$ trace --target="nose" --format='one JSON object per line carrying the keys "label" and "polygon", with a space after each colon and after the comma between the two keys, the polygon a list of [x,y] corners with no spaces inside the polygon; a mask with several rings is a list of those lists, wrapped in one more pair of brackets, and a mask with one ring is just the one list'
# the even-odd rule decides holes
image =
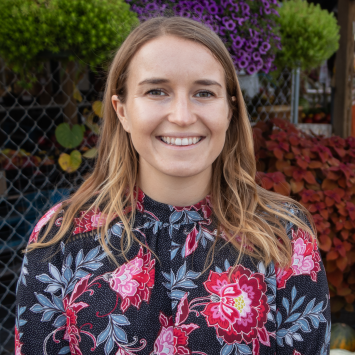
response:
{"label": "nose", "polygon": [[186,94],[180,94],[176,95],[171,104],[171,111],[169,115],[169,122],[174,123],[182,127],[188,126],[196,122],[197,118],[193,111],[192,103],[191,102]]}

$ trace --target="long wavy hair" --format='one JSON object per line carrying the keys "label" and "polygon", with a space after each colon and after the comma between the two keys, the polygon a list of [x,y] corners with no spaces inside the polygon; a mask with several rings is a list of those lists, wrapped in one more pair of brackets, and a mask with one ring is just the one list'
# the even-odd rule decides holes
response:
{"label": "long wavy hair", "polygon": [[[221,153],[213,163],[211,187],[211,196],[214,218],[222,233],[216,237],[227,239],[230,245],[240,251],[239,255],[246,253],[268,264],[272,261],[283,268],[290,264],[292,253],[291,242],[286,232],[286,223],[290,222],[308,232],[314,239],[316,231],[311,215],[302,205],[292,199],[264,189],[256,183],[256,165],[252,131],[233,62],[224,44],[213,31],[201,23],[183,17],[157,17],[149,20],[141,24],[133,30],[116,53],[109,70],[103,101],[103,118],[97,160],[92,173],[69,200],[65,201],[62,223],[58,232],[50,238],[46,238],[60,210],[53,215],[45,231],[36,243],[30,244],[27,250],[48,247],[60,242],[72,228],[74,218],[79,212],[94,208],[101,208],[102,214],[106,216],[106,222],[97,229],[102,247],[117,264],[116,259],[109,248],[106,236],[112,220],[117,217],[121,220],[126,231],[121,239],[121,253],[125,256],[134,240],[140,242],[131,231],[135,216],[137,195],[136,187],[139,157],[132,143],[131,137],[123,128],[111,103],[111,95],[117,95],[121,101],[125,102],[127,94],[126,84],[129,73],[129,66],[136,52],[146,43],[164,35],[174,36],[198,43],[208,48],[224,69],[225,75],[228,103],[232,111],[232,117],[226,136],[225,144]],[[302,218],[290,212],[290,206],[301,211],[310,220],[313,231]]]}

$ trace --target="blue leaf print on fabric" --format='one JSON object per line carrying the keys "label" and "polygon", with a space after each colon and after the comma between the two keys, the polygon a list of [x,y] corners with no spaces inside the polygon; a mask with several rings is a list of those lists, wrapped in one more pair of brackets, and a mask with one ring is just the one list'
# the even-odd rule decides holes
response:
{"label": "blue leaf print on fabric", "polygon": [[234,345],[225,344],[221,350],[220,355],[227,355],[231,354],[232,350],[233,352],[234,346]]}
{"label": "blue leaf print on fabric", "polygon": [[[187,272],[186,260],[183,265],[178,269],[176,277],[175,276],[172,270],[171,270],[170,274],[162,272],[163,277],[169,282],[163,284],[170,292],[168,292],[169,297],[174,300],[180,300],[185,295],[186,291],[178,290],[181,289],[190,289],[198,287],[192,280],[198,278],[201,274],[190,270]],[[172,308],[176,308],[177,302],[172,302]]]}
{"label": "blue leaf print on fabric", "polygon": [[248,345],[242,344],[235,344],[236,350],[236,354],[237,352],[237,351],[242,354],[252,354],[252,352]]}
{"label": "blue leaf print on fabric", "polygon": [[291,312],[293,312],[303,304],[305,297],[306,296],[302,296],[294,305],[292,308]]}
{"label": "blue leaf print on fabric", "polygon": [[[295,287],[293,287],[292,291],[295,296],[292,300],[291,305],[291,312],[290,316],[286,319],[284,323],[292,323],[291,328],[285,328],[277,330],[276,335],[276,339],[279,346],[284,346],[284,341],[288,346],[293,346],[293,340],[299,341],[303,341],[302,334],[296,333],[299,329],[302,332],[307,333],[311,332],[310,322],[315,329],[318,329],[320,324],[321,320],[326,322],[325,318],[322,313],[327,307],[327,304],[323,310],[323,301],[319,302],[316,306],[314,306],[315,298],[310,301],[305,308],[303,312],[292,313],[297,309],[304,303],[305,296],[300,297],[293,306],[292,304],[295,300],[296,294],[297,296],[297,291]],[[279,312],[277,315],[277,323],[278,329],[282,323],[282,319],[281,314],[278,319]],[[283,300],[283,305],[288,304]]]}
{"label": "blue leaf print on fabric", "polygon": [[59,355],[66,354],[70,353],[70,348],[71,347],[68,346],[64,347],[61,349],[60,350],[58,353]]}
{"label": "blue leaf print on fabric", "polygon": [[282,300],[282,303],[286,311],[287,315],[289,314],[289,304],[288,300],[284,297]]}

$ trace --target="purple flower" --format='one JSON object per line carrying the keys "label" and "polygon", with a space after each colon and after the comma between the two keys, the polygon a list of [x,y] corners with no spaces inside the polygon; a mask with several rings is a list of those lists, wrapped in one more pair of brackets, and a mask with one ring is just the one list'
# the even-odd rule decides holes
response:
{"label": "purple flower", "polygon": [[241,48],[243,45],[245,41],[245,39],[240,37],[241,36],[237,36],[233,41],[233,45],[232,46],[237,49]]}
{"label": "purple flower", "polygon": [[195,5],[193,9],[196,13],[201,14],[203,13],[204,9],[202,5],[200,4],[196,4],[198,5]]}
{"label": "purple flower", "polygon": [[226,35],[225,31],[226,27],[222,26],[219,28],[219,35],[221,36],[225,36]]}
{"label": "purple flower", "polygon": [[264,64],[262,59],[259,59],[255,61],[255,65],[257,70],[258,71],[262,69],[263,65]]}
{"label": "purple flower", "polygon": [[246,69],[247,73],[250,75],[254,74],[255,72],[256,74],[257,69],[255,65],[254,64],[250,64]]}
{"label": "purple flower", "polygon": [[215,4],[211,4],[213,5],[209,5],[207,8],[210,14],[215,15],[218,13],[218,6]]}
{"label": "purple flower", "polygon": [[242,11],[244,17],[247,13],[249,16],[250,11],[250,7],[246,4],[242,2],[241,4],[240,2],[240,4]]}
{"label": "purple flower", "polygon": [[237,66],[241,69],[243,69],[247,67],[249,63],[247,60],[243,59],[239,60],[237,60]]}
{"label": "purple flower", "polygon": [[243,58],[244,59],[248,61],[249,63],[251,59],[251,56],[249,54],[245,54]]}
{"label": "purple flower", "polygon": [[212,26],[212,30],[216,33],[220,32],[219,31],[219,26],[215,24],[213,25]]}
{"label": "purple flower", "polygon": [[226,23],[225,24],[227,30],[232,31],[236,28],[236,26],[235,22],[234,22],[231,20]]}
{"label": "purple flower", "polygon": [[256,48],[258,44],[258,41],[255,37],[253,38],[249,41],[249,45],[253,48]]}
{"label": "purple flower", "polygon": [[259,50],[261,54],[266,54],[267,52],[270,48],[271,47],[269,43],[265,42],[263,42]]}
{"label": "purple flower", "polygon": [[246,43],[244,47],[244,49],[248,52],[252,52],[254,48],[250,43],[250,41],[246,41]]}
{"label": "purple flower", "polygon": [[265,9],[269,9],[270,7],[270,6],[267,0],[262,0],[262,2],[264,6]]}
{"label": "purple flower", "polygon": [[152,11],[157,10],[160,8],[154,3],[149,3],[151,4],[147,4],[145,8],[147,11]]}
{"label": "purple flower", "polygon": [[274,68],[272,64],[275,58],[275,52],[277,48],[281,48],[281,41],[278,28],[275,23],[275,15],[279,16],[277,10],[278,4],[277,0],[249,0],[254,2],[252,3],[246,2],[246,0],[125,0],[138,15],[139,21],[144,21],[155,16],[164,14],[166,10],[175,15],[191,18],[196,21],[203,23],[220,36],[230,53],[237,70],[245,69],[248,74],[260,71],[268,72]]}
{"label": "purple flower", "polygon": [[254,52],[252,55],[253,60],[256,61],[260,59],[261,59],[261,57],[259,52]]}
{"label": "purple flower", "polygon": [[264,64],[262,68],[262,69],[266,74],[269,73],[272,63],[265,63],[264,61]]}

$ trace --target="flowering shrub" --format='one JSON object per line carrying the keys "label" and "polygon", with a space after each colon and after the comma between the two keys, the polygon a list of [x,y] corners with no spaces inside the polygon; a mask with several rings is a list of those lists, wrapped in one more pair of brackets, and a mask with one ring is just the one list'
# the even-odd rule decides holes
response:
{"label": "flowering shrub", "polygon": [[258,122],[253,128],[258,171],[257,180],[266,189],[285,195],[289,195],[301,203],[312,213],[318,234],[319,244],[328,278],[333,313],[344,307],[349,311],[353,311],[353,304],[355,300],[355,158],[355,137],[345,139],[335,136],[328,138],[307,135],[297,130],[295,126],[283,120],[274,119],[267,122]]}
{"label": "flowering shrub", "polygon": [[208,26],[218,34],[226,45],[233,59],[235,65],[238,70],[244,69],[249,75],[261,71],[266,73],[274,69],[273,64],[275,57],[276,50],[281,48],[278,26],[275,21],[278,14],[277,10],[278,4],[277,0],[245,0],[237,2],[230,0],[202,0],[182,1],[176,2],[172,0],[165,1],[161,0],[155,0],[151,2],[144,0],[125,0],[131,4],[131,9],[137,13],[139,19],[143,21],[153,16],[162,15],[167,13],[190,18],[202,22]]}

